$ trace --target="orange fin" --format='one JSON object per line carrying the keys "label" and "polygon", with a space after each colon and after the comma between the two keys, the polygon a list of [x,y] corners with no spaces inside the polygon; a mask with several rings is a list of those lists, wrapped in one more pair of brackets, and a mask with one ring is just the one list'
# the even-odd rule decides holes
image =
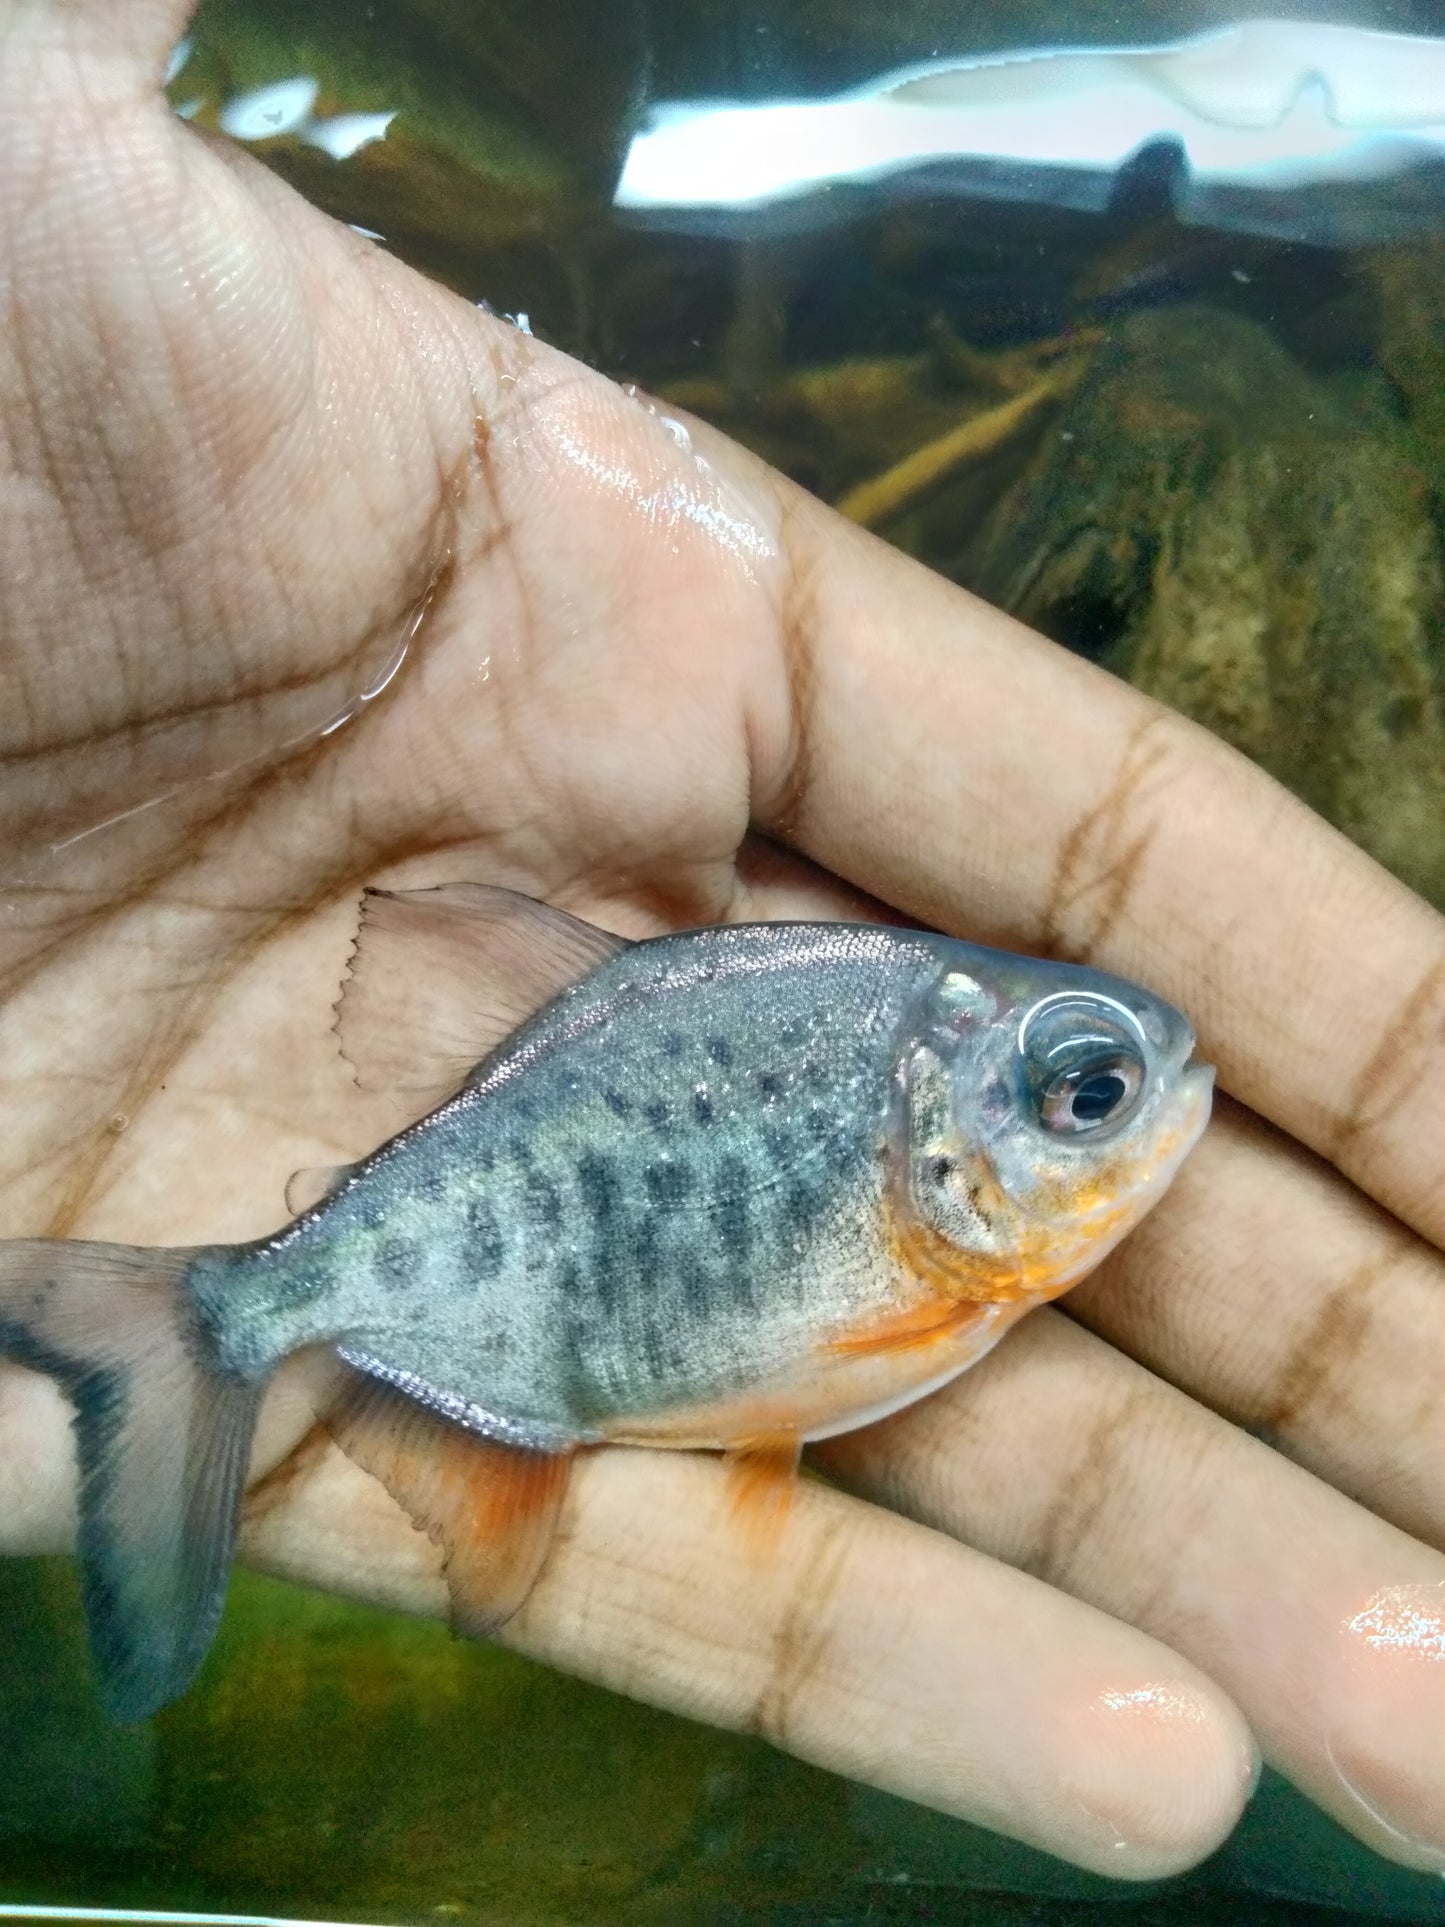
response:
{"label": "orange fin", "polygon": [[327,1416],[327,1428],[346,1455],[386,1487],[415,1524],[444,1550],[452,1629],[467,1637],[492,1636],[524,1603],[550,1550],[571,1464],[571,1452],[545,1452],[488,1438],[444,1417],[392,1387],[357,1374]]}
{"label": "orange fin", "polygon": [[955,1337],[994,1309],[993,1305],[966,1300],[950,1302],[931,1299],[898,1312],[890,1312],[858,1325],[846,1333],[825,1343],[826,1352],[845,1357],[880,1355],[927,1347],[942,1339]]}
{"label": "orange fin", "polygon": [[801,1437],[795,1433],[777,1433],[737,1441],[724,1454],[730,1477],[732,1514],[745,1531],[753,1550],[761,1554],[772,1551],[781,1535],[792,1501],[801,1454]]}

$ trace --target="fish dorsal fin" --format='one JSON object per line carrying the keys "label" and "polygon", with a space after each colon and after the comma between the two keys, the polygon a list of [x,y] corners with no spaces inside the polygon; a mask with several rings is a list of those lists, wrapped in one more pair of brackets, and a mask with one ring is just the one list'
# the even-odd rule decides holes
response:
{"label": "fish dorsal fin", "polygon": [[495,1633],[523,1604],[550,1550],[571,1464],[572,1449],[547,1450],[482,1435],[366,1371],[352,1370],[326,1418],[327,1429],[347,1456],[391,1492],[416,1527],[442,1547],[453,1630],[470,1637],[485,1638]]}
{"label": "fish dorsal fin", "polygon": [[292,1174],[285,1187],[285,1204],[292,1217],[298,1217],[313,1209],[341,1189],[355,1167],[350,1164],[331,1166],[302,1167]]}
{"label": "fish dorsal fin", "polygon": [[480,884],[454,883],[408,892],[365,890],[355,948],[337,1008],[336,1028],[342,1051],[363,1090],[389,1092],[415,1116],[425,1115],[462,1087],[477,1063],[539,1008],[627,946],[626,940],[520,893]]}

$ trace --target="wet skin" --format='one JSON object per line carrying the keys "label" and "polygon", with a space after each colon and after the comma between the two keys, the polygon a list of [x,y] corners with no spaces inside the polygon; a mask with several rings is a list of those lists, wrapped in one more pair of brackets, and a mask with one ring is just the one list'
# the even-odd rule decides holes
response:
{"label": "wet skin", "polygon": [[[850,1493],[806,1486],[770,1563],[740,1558],[724,1473],[711,1458],[603,1449],[578,1467],[557,1548],[507,1639],[530,1652],[1126,1876],[1164,1872],[1209,1850],[1246,1797],[1251,1741],[1367,1840],[1418,1866],[1445,1856],[1445,1409],[1445,1190],[1445,951],[1440,920],[1221,747],[845,527],[747,458],[697,430],[691,451],[635,400],[424,283],[165,113],[158,83],[185,9],[143,0],[0,0],[0,601],[5,859],[0,1190],[6,1233],[175,1243],[246,1239],[276,1228],[288,1171],[361,1154],[397,1127],[394,1107],[351,1086],[328,1034],[358,884],[488,876],[638,936],[697,921],[898,911],[974,938],[1082,958],[1152,985],[1192,1015],[1240,1108],[1226,1108],[1162,1207],[1062,1315],[1041,1311],[945,1394],[825,1453]],[[424,1612],[444,1606],[436,1554],[375,1483],[314,1437],[300,1369],[267,1409],[245,1552],[275,1570]],[[0,1378],[0,1543],[14,1551],[66,1544],[74,1515],[65,1408],[50,1385],[14,1369]],[[344,728],[315,732],[385,680],[419,611],[406,661]]]}

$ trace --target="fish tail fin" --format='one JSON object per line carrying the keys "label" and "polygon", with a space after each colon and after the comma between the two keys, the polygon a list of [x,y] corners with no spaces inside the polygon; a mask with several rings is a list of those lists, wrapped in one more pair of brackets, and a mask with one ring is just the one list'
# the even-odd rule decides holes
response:
{"label": "fish tail fin", "polygon": [[79,1468],[79,1553],[85,1611],[100,1693],[115,1719],[128,1722],[146,1717],[187,1688],[211,1644],[223,1606],[261,1386],[224,1374],[209,1362],[212,1349],[183,1284],[195,1250],[137,1248],[79,1241],[22,1240],[0,1243],[0,1354],[55,1379],[73,1405]]}

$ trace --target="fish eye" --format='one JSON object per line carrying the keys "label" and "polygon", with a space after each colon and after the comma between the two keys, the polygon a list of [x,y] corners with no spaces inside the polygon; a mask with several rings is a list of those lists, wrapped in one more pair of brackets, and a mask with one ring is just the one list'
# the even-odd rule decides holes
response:
{"label": "fish eye", "polygon": [[1102,1060],[1083,1068],[1059,1073],[1038,1096],[1040,1120],[1052,1134],[1071,1135],[1096,1132],[1107,1125],[1116,1124],[1131,1112],[1143,1082],[1143,1068],[1137,1059],[1120,1057]]}
{"label": "fish eye", "polygon": [[1046,1000],[1028,1013],[1020,1033],[1019,1046],[1024,1059],[1026,1081],[1043,1127],[1053,1136],[1091,1136],[1118,1128],[1135,1113],[1145,1088],[1147,1066],[1137,1021],[1123,1007],[1101,998],[1068,996]]}

